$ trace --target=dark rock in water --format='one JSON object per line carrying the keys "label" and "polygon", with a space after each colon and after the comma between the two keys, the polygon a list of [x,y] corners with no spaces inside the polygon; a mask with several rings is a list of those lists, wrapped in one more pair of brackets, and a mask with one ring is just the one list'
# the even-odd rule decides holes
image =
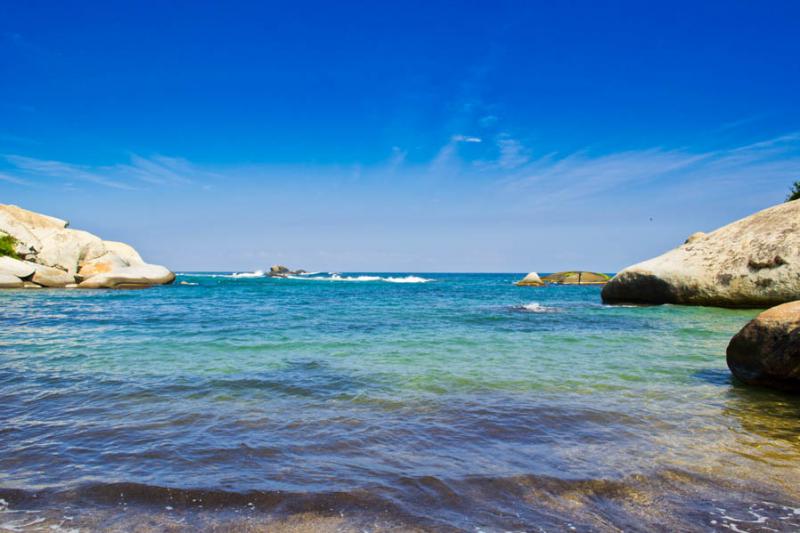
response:
{"label": "dark rock in water", "polygon": [[608,282],[610,278],[607,274],[583,271],[568,271],[564,272],[559,272],[548,275],[541,278],[543,282],[558,284],[575,284],[579,285],[588,284],[604,284]]}
{"label": "dark rock in water", "polygon": [[793,201],[766,209],[716,230],[708,234],[696,233],[689,237],[684,244],[660,256],[629,267],[620,272],[603,288],[602,299],[609,303],[629,303],[702,305],[724,307],[767,307],[800,299],[800,201]]}
{"label": "dark rock in water", "polygon": [[774,307],[760,314],[732,338],[727,349],[727,363],[733,375],[744,383],[800,392],[800,301],[795,301]]}
{"label": "dark rock in water", "polygon": [[299,275],[307,273],[304,269],[292,270],[285,266],[281,265],[272,265],[268,274],[269,277],[286,277],[292,275]]}

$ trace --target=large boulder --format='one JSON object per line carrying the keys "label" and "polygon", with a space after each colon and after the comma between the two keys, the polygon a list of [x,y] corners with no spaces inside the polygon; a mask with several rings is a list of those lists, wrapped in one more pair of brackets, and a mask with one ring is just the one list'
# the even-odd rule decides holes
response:
{"label": "large boulder", "polygon": [[40,238],[41,247],[37,256],[37,262],[49,266],[61,269],[72,274],[76,274],[81,262],[95,259],[105,254],[106,250],[102,240],[98,237],[86,231],[67,229],[44,233]]}
{"label": "large boulder", "polygon": [[522,279],[514,284],[520,286],[543,286],[544,283],[536,272],[532,272],[528,274]]}
{"label": "large boulder", "polygon": [[40,265],[36,265],[35,271],[31,279],[35,283],[45,287],[58,288],[62,288],[75,282],[75,276],[57,268]]}
{"label": "large boulder", "polygon": [[800,298],[800,201],[793,201],[766,209],[707,234],[694,234],[681,246],[660,256],[629,267],[620,272],[603,288],[602,299],[609,303],[679,304],[730,307],[768,307]]}
{"label": "large boulder", "polygon": [[19,278],[26,278],[32,276],[36,269],[36,265],[32,263],[15,259],[7,256],[2,256],[0,259],[0,273],[5,274],[9,274]]}
{"label": "large boulder", "polygon": [[131,266],[142,265],[145,263],[137,251],[129,245],[121,242],[111,241],[103,241],[103,244],[107,252],[115,254],[129,265]]}
{"label": "large boulder", "polygon": [[88,288],[92,289],[105,288],[139,288],[172,283],[176,275],[163,266],[146,264],[144,265],[130,266],[114,270],[108,273],[97,274],[87,279],[79,284],[79,288]]}
{"label": "large boulder", "polygon": [[45,230],[56,230],[65,229],[69,223],[64,220],[27,210],[14,205],[8,205],[0,204],[0,214],[6,215],[32,231]]}
{"label": "large boulder", "polygon": [[[99,274],[106,274],[129,266],[131,265],[116,254],[111,252],[108,252],[103,255],[95,259],[88,261],[82,263],[78,275],[81,279],[86,279]],[[143,262],[138,264],[144,264]]]}
{"label": "large boulder", "polygon": [[732,338],[727,349],[727,363],[732,373],[744,383],[800,392],[800,301],[795,301],[774,307],[760,314]]}
{"label": "large boulder", "polygon": [[6,289],[7,288],[23,288],[24,282],[19,278],[10,274],[0,273],[0,288]]}
{"label": "large boulder", "polygon": [[17,242],[16,254],[25,259],[34,259],[41,249],[41,236],[63,230],[68,226],[68,222],[63,220],[26,210],[14,205],[6,205],[0,204],[0,233],[12,236]]}

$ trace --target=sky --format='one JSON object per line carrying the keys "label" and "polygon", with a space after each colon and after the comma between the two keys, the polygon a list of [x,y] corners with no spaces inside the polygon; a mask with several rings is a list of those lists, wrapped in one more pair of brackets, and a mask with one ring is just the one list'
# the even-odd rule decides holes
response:
{"label": "sky", "polygon": [[538,2],[534,1],[276,2],[49,2],[0,0],[0,201],[70,220],[71,226],[134,245],[147,260],[178,270],[256,270],[278,263],[309,270],[392,272],[518,272],[581,269],[611,272],[674,248],[694,231],[708,231],[781,201],[800,174],[800,2]]}

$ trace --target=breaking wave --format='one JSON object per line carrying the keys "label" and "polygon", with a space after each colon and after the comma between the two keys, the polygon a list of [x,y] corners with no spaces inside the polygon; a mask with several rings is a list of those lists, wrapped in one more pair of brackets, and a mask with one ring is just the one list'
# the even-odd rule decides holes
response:
{"label": "breaking wave", "polygon": [[537,313],[547,313],[558,312],[558,309],[554,307],[544,306],[537,302],[530,303],[516,306],[513,309],[524,312]]}
{"label": "breaking wave", "polygon": [[401,283],[426,283],[434,280],[411,275],[400,277],[386,277],[370,275],[347,276],[336,273],[332,273],[327,276],[321,276],[312,274],[308,274],[301,276],[287,276],[286,279],[322,281],[360,282],[378,282]]}
{"label": "breaking wave", "polygon": [[228,277],[235,278],[253,278],[264,277],[265,275],[264,271],[260,270],[255,270],[257,271],[251,272],[233,273]]}

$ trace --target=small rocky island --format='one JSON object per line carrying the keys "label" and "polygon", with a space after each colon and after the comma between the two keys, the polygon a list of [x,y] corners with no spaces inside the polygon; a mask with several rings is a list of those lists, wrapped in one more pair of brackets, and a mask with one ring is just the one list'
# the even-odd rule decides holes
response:
{"label": "small rocky island", "polygon": [[606,274],[584,271],[565,271],[554,273],[541,277],[535,272],[531,272],[523,279],[515,283],[517,286],[543,286],[547,284],[570,285],[602,285],[608,282],[611,278]]}
{"label": "small rocky island", "polygon": [[283,265],[273,265],[265,276],[270,277],[275,277],[284,278],[290,276],[307,274],[307,271],[301,269],[297,270],[292,270],[287,267]]}
{"label": "small rocky island", "polygon": [[25,289],[52,288],[116,288],[139,288],[172,283],[176,274],[162,266],[145,263],[137,251],[125,243],[104,240],[88,232],[68,228],[69,223],[64,220],[26,210],[16,206],[0,204],[0,288]]}

